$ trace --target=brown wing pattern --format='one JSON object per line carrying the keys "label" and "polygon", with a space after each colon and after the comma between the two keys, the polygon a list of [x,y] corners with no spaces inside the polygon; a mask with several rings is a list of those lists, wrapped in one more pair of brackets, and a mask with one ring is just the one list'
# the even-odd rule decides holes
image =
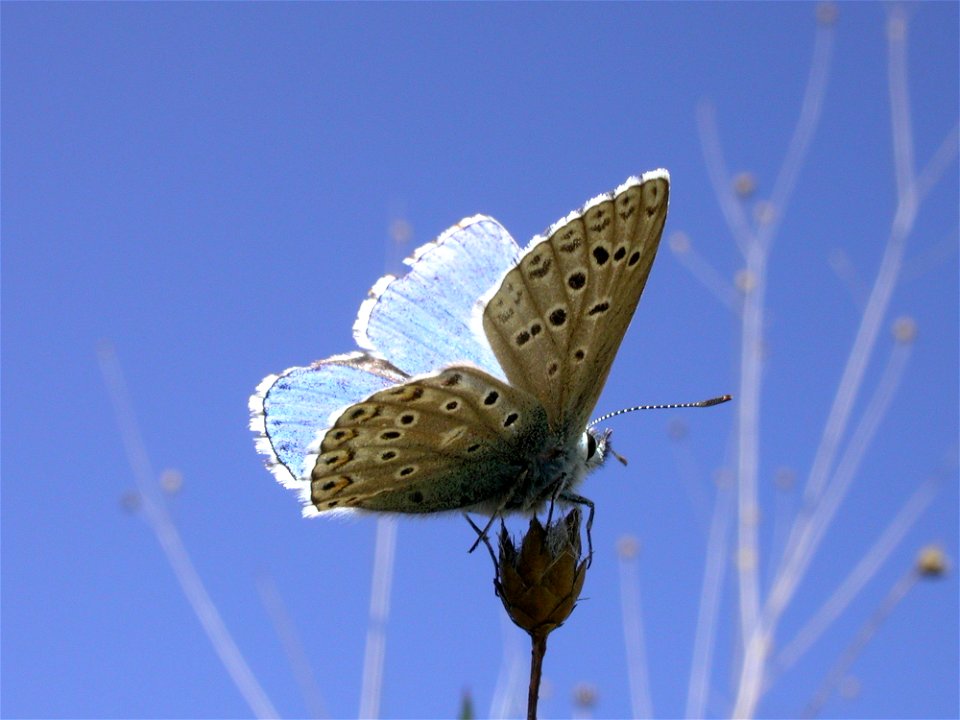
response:
{"label": "brown wing pattern", "polygon": [[533,449],[542,447],[548,430],[545,412],[533,397],[473,367],[451,367],[435,375],[416,379],[379,392],[345,410],[323,437],[311,476],[311,502],[318,511],[355,508],[402,513],[423,513],[459,509],[495,500],[511,492]]}
{"label": "brown wing pattern", "polygon": [[598,399],[616,353],[641,296],[662,235],[668,204],[669,179],[666,171],[656,171],[628,181],[614,193],[594,199],[580,213],[574,213],[552,227],[545,239],[533,242],[516,267],[509,271],[483,311],[483,328],[510,383],[534,395],[545,408],[550,425],[565,432],[582,432]]}

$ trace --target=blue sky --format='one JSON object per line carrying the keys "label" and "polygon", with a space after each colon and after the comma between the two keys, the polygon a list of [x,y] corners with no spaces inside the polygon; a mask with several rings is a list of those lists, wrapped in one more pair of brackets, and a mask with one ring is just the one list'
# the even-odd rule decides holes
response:
{"label": "blue sky", "polygon": [[[168,509],[227,627],[279,714],[292,718],[309,712],[257,586],[275,587],[300,640],[329,716],[357,716],[377,521],[301,520],[297,501],[264,470],[247,427],[247,397],[265,374],[352,349],[351,325],[369,286],[401,257],[463,217],[483,211],[499,219],[521,244],[582,202],[645,170],[666,166],[673,176],[666,238],[681,230],[728,284],[743,264],[712,190],[697,129],[697,104],[711,100],[728,166],[753,173],[762,199],[772,188],[799,112],[815,40],[814,6],[806,4],[4,4],[2,8],[2,411],[2,715],[10,717],[235,717],[251,712],[212,649],[141,512],[124,511],[121,500],[136,487],[97,358],[98,342],[113,343],[155,472],[175,468],[184,478]],[[822,113],[769,258],[760,464],[762,548],[776,547],[784,508],[796,507],[890,230],[896,199],[887,77],[886,5],[841,5]],[[940,542],[955,559],[958,539],[958,182],[955,156],[920,207],[853,415],[853,428],[884,372],[893,318],[910,315],[919,329],[906,369],[841,509],[777,633],[787,642],[824,602],[928,476],[942,477],[935,499],[825,636],[761,700],[759,715],[792,716],[801,711],[843,649],[928,542]],[[653,708],[659,717],[684,713],[716,471],[734,466],[736,407],[638,414],[616,420],[614,441],[631,465],[604,468],[582,488],[596,503],[595,557],[579,608],[550,641],[543,715],[568,717],[577,683],[597,686],[599,718],[630,713],[616,540],[628,534],[640,541],[639,572]],[[525,636],[503,623],[486,554],[467,555],[472,533],[458,516],[399,522],[380,712],[387,717],[450,716],[468,687],[482,716],[490,711],[505,652],[526,659]],[[664,244],[597,411],[638,403],[686,401],[739,390],[739,320]],[[958,712],[958,585],[954,574],[911,589],[853,665],[856,696],[829,699],[824,715],[853,717],[955,717]],[[958,5],[909,5],[908,72],[916,168],[923,169],[958,119]],[[736,582],[727,560],[707,712],[730,713],[737,657]],[[389,224],[400,217],[413,229],[408,246],[391,246]],[[776,493],[773,479],[783,467],[798,476],[793,493]],[[679,420],[687,430],[682,442],[667,432]],[[768,583],[770,556],[763,550],[761,578]]]}

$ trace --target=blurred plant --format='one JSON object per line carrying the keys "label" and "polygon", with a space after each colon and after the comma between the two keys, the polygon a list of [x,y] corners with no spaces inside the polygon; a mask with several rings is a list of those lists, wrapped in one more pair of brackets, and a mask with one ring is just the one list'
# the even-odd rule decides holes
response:
{"label": "blurred plant", "polygon": [[[668,238],[668,247],[689,272],[740,318],[740,367],[737,397],[735,468],[718,470],[706,544],[707,553],[686,706],[687,718],[706,715],[724,573],[730,554],[736,559],[739,636],[733,717],[753,717],[764,694],[822,635],[865,586],[931,502],[942,480],[942,473],[925,479],[841,584],[789,643],[776,646],[776,632],[845,496],[905,370],[917,331],[914,320],[902,317],[892,323],[893,348],[878,383],[851,433],[851,417],[896,285],[904,275],[904,250],[923,200],[958,154],[958,129],[955,125],[920,173],[915,172],[906,64],[908,17],[901,5],[887,8],[888,72],[897,202],[881,264],[871,287],[859,280],[843,250],[831,253],[830,266],[848,285],[863,313],[803,489],[803,506],[789,519],[784,507],[772,514],[785,532],[775,533],[773,547],[762,552],[758,535],[761,512],[758,489],[766,296],[770,254],[818,123],[829,72],[837,7],[825,2],[817,6],[813,60],[797,124],[769,198],[757,198],[762,182],[748,169],[732,175],[726,168],[712,105],[703,102],[697,113],[707,168],[721,208],[744,263],[730,283],[699,253],[687,233],[675,232]],[[495,587],[511,619],[531,636],[532,646],[527,717],[535,717],[547,636],[564,622],[576,605],[589,561],[581,558],[579,510],[575,510],[545,528],[534,518],[518,549],[505,530],[501,532]],[[173,495],[183,486],[180,472],[168,471],[155,483],[113,348],[104,344],[99,356],[138,489],[121,497],[123,510],[142,513],[162,546],[182,588],[231,678],[256,717],[273,717],[277,714],[220,618],[167,511],[163,494]],[[860,686],[848,671],[883,622],[919,580],[942,577],[949,564],[942,549],[933,545],[921,550],[915,565],[893,587],[843,651],[804,711],[816,716],[834,691],[854,695]],[[396,537],[396,520],[379,518],[360,709],[361,718],[379,716],[385,642]],[[621,599],[633,717],[652,716],[640,600],[637,539],[628,536],[620,541]],[[265,579],[260,589],[281,636],[295,637],[275,588]],[[590,713],[596,703],[597,687],[580,683],[572,697],[577,712]],[[391,223],[392,257],[412,236],[410,224],[401,219]],[[956,250],[953,237],[923,256],[919,265],[934,263]],[[775,484],[785,494],[799,484],[796,471],[780,467]],[[688,426],[674,422],[668,433],[677,445],[688,441]],[[294,673],[305,680],[304,693],[316,692],[304,657],[298,673],[293,656]],[[698,510],[708,504],[696,495],[691,467],[682,472]],[[769,591],[761,593],[760,573],[765,558],[771,558]],[[474,717],[473,699],[464,692],[459,717]],[[727,546],[734,524],[737,544],[731,552]],[[286,642],[288,657],[303,652]],[[318,692],[311,706],[323,711]]]}
{"label": "blurred plant", "polygon": [[472,720],[476,717],[472,697],[469,691],[466,690],[462,692],[460,709],[458,713],[458,720]]}
{"label": "blurred plant", "polygon": [[844,650],[812,699],[804,711],[804,717],[814,717],[818,715],[834,689],[842,688],[848,671],[867,643],[876,633],[883,622],[916,583],[922,579],[933,579],[941,577],[948,565],[946,557],[941,547],[931,545],[920,550],[915,564],[891,589],[880,605],[862,626],[854,638]]}
{"label": "blurred plant", "polygon": [[[120,433],[137,486],[137,493],[126,493],[123,498],[123,507],[129,511],[140,510],[158,540],[185,595],[230,677],[256,717],[261,718],[278,717],[278,713],[257,680],[221,617],[200,576],[167,509],[161,489],[169,493],[173,484],[178,489],[182,481],[177,471],[167,471],[157,483],[139,428],[119,362],[112,344],[103,342],[97,350],[102,373],[113,405]],[[169,480],[176,475],[176,483]]]}
{"label": "blurred plant", "polygon": [[[858,471],[861,462],[899,384],[911,352],[917,328],[911,318],[901,318],[892,324],[893,348],[880,379],[855,426],[851,419],[902,267],[905,247],[923,199],[957,155],[958,134],[956,125],[921,172],[915,172],[906,65],[907,14],[900,5],[888,8],[888,75],[897,195],[897,204],[880,267],[862,305],[862,317],[804,486],[802,506],[790,521],[781,552],[766,554],[759,541],[760,509],[758,487],[767,282],[771,250],[819,120],[829,72],[837,10],[832,4],[819,5],[812,65],[797,125],[769,199],[754,200],[759,182],[750,171],[731,175],[726,168],[712,105],[704,102],[698,116],[708,171],[725,219],[745,263],[730,288],[694,247],[688,235],[674,235],[669,244],[675,255],[723,304],[734,309],[740,317],[740,370],[735,437],[735,486],[728,491],[719,488],[708,543],[708,554],[686,711],[688,718],[705,715],[728,530],[736,512],[736,563],[739,622],[738,671],[732,717],[752,717],[774,678],[798,658],[852,600],[927,506],[936,490],[936,479],[924,482],[826,605],[780,654],[774,653],[778,625],[801,584]],[[814,714],[838,685],[850,663],[879,624],[875,617],[868,632],[858,636],[856,651],[843,659],[807,710]],[[912,583],[895,589],[877,613],[884,618]],[[768,592],[761,592],[760,573],[767,556],[774,562]],[[793,487],[796,479],[792,471],[778,474],[778,486]],[[849,267],[836,257],[831,262],[849,275]]]}

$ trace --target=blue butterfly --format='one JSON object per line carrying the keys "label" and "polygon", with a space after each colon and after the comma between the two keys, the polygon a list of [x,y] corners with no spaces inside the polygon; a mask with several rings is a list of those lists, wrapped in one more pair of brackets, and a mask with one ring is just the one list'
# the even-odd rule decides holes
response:
{"label": "blue butterfly", "polygon": [[575,491],[580,482],[609,456],[608,433],[587,425],[649,275],[667,217],[669,173],[661,169],[627,181],[613,192],[601,195],[553,225],[523,251],[495,219],[479,215],[464,220],[415,252],[404,277],[385,276],[374,285],[353,326],[359,350],[265,377],[250,400],[251,428],[258,434],[257,446],[280,483],[299,492],[306,515],[360,510],[405,513],[476,511],[495,516],[511,512],[533,513],[553,502],[594,505]]}

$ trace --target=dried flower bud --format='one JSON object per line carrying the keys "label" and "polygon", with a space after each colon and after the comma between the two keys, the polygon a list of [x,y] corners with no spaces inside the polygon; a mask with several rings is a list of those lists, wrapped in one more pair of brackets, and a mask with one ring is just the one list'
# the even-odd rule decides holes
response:
{"label": "dried flower bud", "polygon": [[912,342],[916,339],[917,331],[917,326],[915,321],[910,316],[901,316],[894,321],[892,328],[892,332],[895,340],[899,343],[904,344],[908,344]]}
{"label": "dried flower bud", "polygon": [[948,564],[946,555],[942,549],[936,545],[929,545],[921,549],[916,561],[916,569],[919,574],[925,577],[941,577],[947,570]]}
{"label": "dried flower bud", "polygon": [[734,191],[740,198],[745,199],[751,197],[756,190],[757,186],[756,178],[752,173],[744,171],[739,173],[734,177],[733,182]]}
{"label": "dried flower bud", "polygon": [[682,254],[687,252],[690,250],[691,244],[689,237],[681,231],[676,231],[669,236],[668,243],[669,246],[672,251],[677,254]]}
{"label": "dried flower bud", "polygon": [[513,622],[533,636],[544,637],[566,620],[575,606],[585,579],[587,560],[581,560],[581,544],[580,535],[581,513],[576,507],[567,516],[544,528],[536,518],[532,519],[519,551],[505,528],[501,528],[499,558],[497,565],[496,591]]}
{"label": "dried flower bud", "polygon": [[596,706],[598,699],[598,694],[596,686],[590,683],[580,682],[573,688],[573,702],[579,708],[588,710]]}
{"label": "dried flower bud", "polygon": [[817,5],[815,12],[817,23],[823,26],[831,26],[837,21],[838,9],[835,3],[829,2],[825,2]]}

